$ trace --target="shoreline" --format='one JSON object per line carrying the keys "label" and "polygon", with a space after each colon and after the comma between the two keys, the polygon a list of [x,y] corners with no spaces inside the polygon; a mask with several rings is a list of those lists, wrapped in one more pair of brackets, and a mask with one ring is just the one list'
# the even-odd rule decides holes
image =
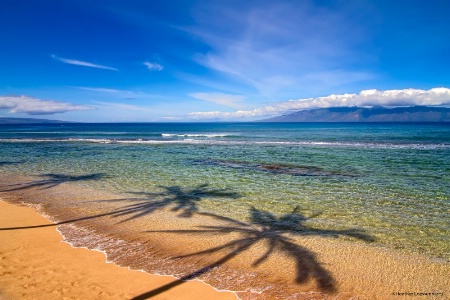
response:
{"label": "shoreline", "polygon": [[[69,243],[65,242],[53,223],[37,213],[34,208],[26,206],[20,206],[0,200],[0,234],[2,242],[0,246],[0,298],[5,300],[22,299],[106,299],[145,299],[144,295],[170,284],[178,281],[175,277],[159,275],[152,275],[145,272],[118,266],[106,261],[105,252],[83,248],[74,248]],[[233,292],[219,291],[200,281],[194,279],[152,296],[152,299],[220,299],[227,300],[238,299]],[[6,230],[13,227],[32,227],[41,225],[51,225],[47,227],[31,228],[20,230]]]}
{"label": "shoreline", "polygon": [[[151,216],[128,220],[129,215],[117,216],[107,212],[122,211],[130,202],[123,202],[123,195],[116,195],[75,184],[66,183],[49,189],[31,187],[11,192],[5,191],[0,194],[7,203],[18,205],[24,202],[52,220],[59,220],[58,232],[52,228],[57,224],[46,221],[49,226],[40,229],[48,229],[59,237],[63,236],[69,248],[98,249],[97,254],[102,253],[101,264],[112,265],[104,261],[106,253],[107,259],[127,272],[138,272],[159,278],[163,275],[168,281],[155,287],[162,287],[174,281],[174,277],[190,279],[169,293],[193,283],[208,287],[220,295],[231,294],[233,299],[239,297],[243,300],[254,299],[351,299],[391,299],[393,293],[414,292],[421,293],[436,292],[445,294],[430,299],[442,299],[448,295],[450,282],[445,276],[450,271],[448,262],[419,255],[412,255],[367,244],[336,239],[303,236],[297,237],[275,231],[263,232],[261,228],[241,227],[243,231],[211,236],[202,234],[200,228],[204,226],[231,228],[227,221],[197,215],[193,218],[181,218],[171,210],[152,212]],[[237,252],[212,252],[202,256],[196,255],[210,249],[241,240],[244,232],[250,233],[258,241]],[[16,184],[30,179],[22,176],[0,177],[3,183]],[[256,265],[267,253],[266,243],[271,241],[273,236],[278,248],[265,258],[263,263]],[[174,234],[169,232],[185,231],[190,228],[196,234]],[[191,288],[187,288],[181,299],[189,299]],[[287,248],[279,247],[285,240],[290,242]],[[73,232],[79,228],[87,228],[87,232]],[[331,290],[321,283],[332,282]],[[204,299],[221,299],[215,294]],[[177,295],[159,299],[180,299]],[[237,292],[222,293],[217,290],[232,290]],[[36,230],[15,230],[12,235],[25,231]],[[395,295],[395,299],[408,299],[400,295]],[[131,295],[117,298],[122,299],[136,297]],[[133,231],[135,225],[140,231]],[[79,207],[88,203],[89,207]],[[144,293],[155,290],[147,289]],[[203,299],[194,294],[196,299]],[[0,235],[7,231],[0,231]]]}

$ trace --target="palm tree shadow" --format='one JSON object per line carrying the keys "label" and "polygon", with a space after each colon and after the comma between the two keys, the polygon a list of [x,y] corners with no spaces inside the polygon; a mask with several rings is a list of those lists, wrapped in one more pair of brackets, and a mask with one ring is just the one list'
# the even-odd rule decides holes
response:
{"label": "palm tree shadow", "polygon": [[[138,195],[144,197],[114,199],[110,200],[97,200],[88,202],[114,202],[118,203],[126,202],[131,203],[103,213],[62,221],[55,223],[22,227],[0,228],[0,231],[5,230],[10,230],[27,229],[56,226],[83,221],[109,216],[114,218],[123,217],[127,217],[117,223],[118,224],[146,216],[156,211],[171,207],[170,211],[179,212],[178,216],[186,218],[191,217],[199,211],[197,204],[205,198],[212,198],[235,199],[241,197],[240,194],[224,189],[216,189],[210,188],[208,184],[203,184],[193,188],[185,188],[178,186],[159,186],[166,191],[158,193],[138,192],[130,192],[130,194]],[[47,185],[47,183],[39,185],[35,183],[35,186]],[[91,176],[86,175],[85,178],[91,178]]]}
{"label": "palm tree shadow", "polygon": [[75,175],[61,174],[49,173],[47,174],[40,174],[39,177],[44,177],[41,179],[35,180],[23,183],[14,184],[2,186],[0,187],[2,192],[14,191],[28,189],[37,187],[41,189],[49,189],[68,182],[92,181],[99,180],[110,177],[103,173],[97,173],[82,175]]}
{"label": "palm tree shadow", "polygon": [[101,200],[109,202],[131,202],[112,214],[116,217],[121,217],[126,216],[128,217],[119,223],[124,222],[139,218],[153,213],[158,210],[169,208],[172,212],[177,212],[179,217],[188,218],[199,212],[198,203],[206,198],[223,199],[236,199],[240,197],[240,194],[224,189],[218,189],[210,188],[208,184],[202,184],[192,188],[186,188],[178,186],[158,186],[166,191],[156,193],[142,192],[131,192],[131,194],[144,196],[140,198],[131,198],[108,200]]}
{"label": "palm tree shadow", "polygon": [[323,267],[313,252],[295,242],[289,235],[300,236],[306,235],[329,236],[333,237],[346,236],[369,242],[374,242],[374,238],[357,229],[343,230],[325,230],[313,228],[304,224],[309,218],[300,214],[300,207],[296,206],[291,213],[278,217],[270,212],[259,210],[253,207],[249,210],[250,218],[249,224],[234,219],[207,213],[200,213],[229,224],[222,226],[201,226],[197,229],[189,230],[174,230],[146,231],[151,233],[158,232],[181,234],[197,234],[215,235],[236,234],[240,236],[221,245],[197,252],[175,257],[177,259],[199,256],[210,255],[216,253],[226,253],[220,259],[171,283],[133,298],[134,300],[138,300],[150,298],[206,273],[248,250],[257,243],[264,242],[266,246],[265,252],[252,263],[253,268],[261,265],[277,252],[284,255],[295,263],[295,273],[294,280],[296,284],[303,284],[313,280],[320,291],[328,293],[336,293],[336,285],[335,280],[331,273]]}

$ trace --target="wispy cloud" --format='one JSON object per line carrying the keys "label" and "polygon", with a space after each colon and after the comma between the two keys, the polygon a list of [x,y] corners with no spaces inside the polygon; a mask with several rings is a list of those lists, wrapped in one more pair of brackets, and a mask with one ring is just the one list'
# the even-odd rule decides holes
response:
{"label": "wispy cloud", "polygon": [[[374,74],[349,66],[362,61],[362,54],[355,50],[364,36],[360,27],[355,24],[341,11],[317,7],[309,1],[303,1],[293,5],[287,1],[261,1],[256,5],[241,5],[237,8],[218,1],[198,8],[194,14],[198,25],[185,29],[188,33],[204,42],[208,47],[208,52],[196,55],[196,62],[230,78],[236,82],[244,82],[264,96],[275,95],[288,89],[297,94],[306,90],[319,87],[323,90],[329,87],[366,80]],[[368,61],[366,55],[363,61]],[[328,80],[331,78],[341,81]],[[343,75],[338,77],[333,75]]]}
{"label": "wispy cloud", "polygon": [[149,70],[154,71],[161,71],[163,70],[163,66],[162,65],[155,62],[150,62],[146,61],[145,63],[144,61],[144,64]]}
{"label": "wispy cloud", "polygon": [[82,87],[77,87],[80,89],[84,90],[100,92],[113,93],[121,92],[121,91],[116,89],[102,88],[98,88]]}
{"label": "wispy cloud", "polygon": [[149,112],[153,112],[153,110],[147,107],[139,106],[126,103],[115,103],[100,101],[94,102],[100,106],[114,108],[119,109],[123,111],[130,111]]}
{"label": "wispy cloud", "polygon": [[240,102],[246,97],[238,95],[233,95],[221,93],[192,93],[188,95],[190,96],[197,99],[198,99],[211,102],[230,107],[237,108],[241,107],[241,106]]}
{"label": "wispy cloud", "polygon": [[0,109],[8,109],[10,113],[25,113],[31,115],[45,115],[59,113],[63,113],[71,111],[91,110],[96,108],[83,105],[75,105],[68,103],[56,101],[42,100],[30,97],[23,96],[17,97],[0,96]]}
{"label": "wispy cloud", "polygon": [[126,90],[98,87],[73,87],[75,88],[87,91],[92,92],[91,95],[97,99],[99,95],[102,98],[111,100],[113,99],[140,100],[144,101],[151,100],[155,100],[168,99],[167,95],[158,94],[154,94],[141,91]]}
{"label": "wispy cloud", "polygon": [[440,88],[433,88],[429,90],[413,89],[392,90],[380,91],[375,89],[371,90],[364,90],[357,94],[335,94],[323,97],[311,98],[306,98],[281,102],[275,104],[251,110],[242,110],[234,112],[221,112],[217,111],[207,112],[194,112],[188,115],[195,119],[233,119],[259,117],[278,115],[292,111],[319,108],[338,107],[361,106],[385,106],[389,107],[402,106],[411,106],[415,105],[428,106],[450,105],[450,89],[442,87]]}
{"label": "wispy cloud", "polygon": [[62,58],[55,55],[52,55],[52,59],[53,58],[56,60],[66,64],[76,65],[94,68],[103,69],[109,70],[118,71],[118,69],[112,67],[101,65],[83,61],[72,59]]}
{"label": "wispy cloud", "polygon": [[131,94],[141,94],[143,93],[124,90],[115,89],[105,88],[101,88],[83,87],[78,87],[79,89],[91,91],[103,93],[112,93]]}

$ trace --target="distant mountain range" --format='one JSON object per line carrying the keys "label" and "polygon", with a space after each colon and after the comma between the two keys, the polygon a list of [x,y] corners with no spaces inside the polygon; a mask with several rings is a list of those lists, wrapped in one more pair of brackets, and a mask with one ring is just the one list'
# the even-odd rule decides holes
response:
{"label": "distant mountain range", "polygon": [[[357,107],[344,107],[324,108],[299,111],[267,119],[261,120],[258,122],[450,122],[450,108],[442,107],[415,106],[411,107],[404,107],[388,108],[379,106],[375,106],[371,108]],[[73,123],[65,121],[31,118],[12,118],[0,117],[0,124],[35,124],[58,123]]]}
{"label": "distant mountain range", "polygon": [[30,118],[8,118],[0,117],[0,124],[34,124],[53,123],[69,123],[65,121],[53,120],[42,119]]}
{"label": "distant mountain range", "polygon": [[377,106],[372,108],[354,107],[347,107],[325,108],[300,111],[260,121],[264,122],[450,122],[450,108],[440,107],[430,107],[424,106],[404,107],[388,108]]}

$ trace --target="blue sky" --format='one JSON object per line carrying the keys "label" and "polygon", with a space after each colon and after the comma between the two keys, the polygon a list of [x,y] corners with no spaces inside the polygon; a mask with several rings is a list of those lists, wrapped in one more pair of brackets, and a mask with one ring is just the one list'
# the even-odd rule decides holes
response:
{"label": "blue sky", "polygon": [[450,19],[448,15],[450,1],[444,0],[385,0],[288,1],[278,0],[201,0],[197,1],[113,0],[1,0],[0,8],[0,117],[34,117],[74,121],[97,122],[255,120],[296,110],[322,107],[360,105],[437,105],[450,106]]}

